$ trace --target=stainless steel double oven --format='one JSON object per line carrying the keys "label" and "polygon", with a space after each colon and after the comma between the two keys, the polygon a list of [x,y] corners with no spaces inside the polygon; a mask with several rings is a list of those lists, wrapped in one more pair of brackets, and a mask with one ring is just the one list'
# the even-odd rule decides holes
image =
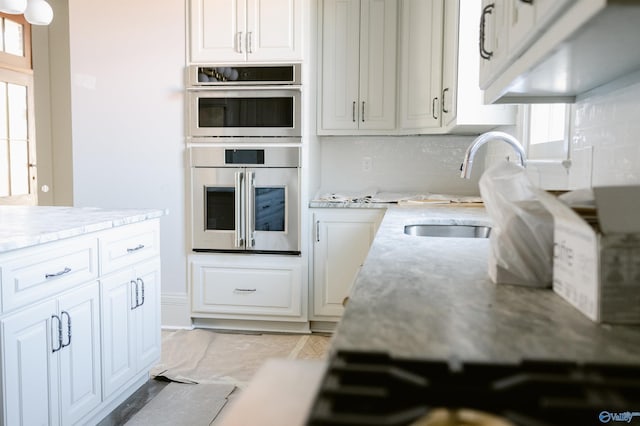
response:
{"label": "stainless steel double oven", "polygon": [[300,64],[259,65],[251,64],[234,65],[200,65],[187,67],[188,133],[191,179],[191,215],[192,247],[194,251],[247,252],[258,253],[300,254],[300,172],[301,108]]}
{"label": "stainless steel double oven", "polygon": [[300,148],[295,146],[281,147],[192,147],[190,151],[192,191],[192,242],[194,251],[300,254],[300,167]]}

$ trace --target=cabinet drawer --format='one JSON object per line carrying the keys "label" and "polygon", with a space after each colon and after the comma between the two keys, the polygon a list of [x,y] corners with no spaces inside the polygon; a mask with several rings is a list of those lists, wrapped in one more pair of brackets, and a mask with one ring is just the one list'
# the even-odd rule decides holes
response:
{"label": "cabinet drawer", "polygon": [[155,219],[111,229],[102,233],[99,239],[101,274],[103,275],[134,264],[143,260],[159,255],[160,250],[159,241],[159,220]]}
{"label": "cabinet drawer", "polygon": [[280,316],[289,317],[298,317],[302,314],[301,297],[301,272],[299,268],[256,265],[250,268],[243,266],[219,266],[199,264],[193,264],[193,312],[201,313]]}
{"label": "cabinet drawer", "polygon": [[56,294],[75,286],[96,278],[98,274],[98,248],[97,237],[81,237],[58,241],[20,250],[5,255],[0,258],[0,270],[3,313]]}

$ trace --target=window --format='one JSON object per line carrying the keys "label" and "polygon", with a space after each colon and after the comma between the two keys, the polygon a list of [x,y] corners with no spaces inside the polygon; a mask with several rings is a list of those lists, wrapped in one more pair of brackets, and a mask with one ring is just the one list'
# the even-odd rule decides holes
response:
{"label": "window", "polygon": [[33,88],[33,74],[31,66],[31,53],[30,26],[22,16],[0,14],[0,204],[37,204],[36,191],[35,158]]}
{"label": "window", "polygon": [[521,111],[520,131],[523,143],[527,152],[527,169],[530,177],[544,189],[568,189],[569,183],[569,175],[568,171],[570,166],[569,155],[570,121],[572,109],[570,104],[532,104],[522,106]]}
{"label": "window", "polygon": [[526,125],[528,131],[525,137],[528,149],[528,157],[534,159],[566,159],[568,144],[568,134],[569,128],[568,123],[570,106],[566,104],[533,104],[526,107],[528,110],[528,117]]}

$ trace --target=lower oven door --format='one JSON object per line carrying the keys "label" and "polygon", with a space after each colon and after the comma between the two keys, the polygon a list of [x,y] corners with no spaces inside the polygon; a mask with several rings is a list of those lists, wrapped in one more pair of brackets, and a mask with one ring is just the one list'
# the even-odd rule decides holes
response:
{"label": "lower oven door", "polygon": [[299,191],[300,185],[299,168],[247,168],[246,173],[246,236],[246,248],[255,252],[296,254],[300,254],[300,196]]}
{"label": "lower oven door", "polygon": [[300,183],[299,168],[237,168],[215,167],[192,167],[192,247],[194,251],[218,251],[231,252],[248,251],[262,253],[300,254]]}
{"label": "lower oven door", "polygon": [[210,250],[237,251],[245,249],[245,230],[246,220],[244,219],[245,173],[243,168],[221,168],[211,167],[203,168],[193,167],[192,172],[192,246],[194,250]]}

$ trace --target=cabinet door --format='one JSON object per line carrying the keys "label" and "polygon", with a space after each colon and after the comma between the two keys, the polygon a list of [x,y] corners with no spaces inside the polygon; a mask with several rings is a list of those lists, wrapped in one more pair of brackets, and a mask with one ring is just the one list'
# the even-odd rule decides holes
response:
{"label": "cabinet door", "polygon": [[192,62],[241,62],[245,60],[246,54],[245,44],[247,35],[246,24],[246,0],[190,0],[190,54]]}
{"label": "cabinet door", "polygon": [[138,283],[138,307],[134,309],[136,330],[135,334],[136,346],[137,371],[148,368],[159,360],[161,347],[160,294],[160,262],[157,260],[146,263],[135,268],[134,278]]}
{"label": "cabinet door", "polygon": [[57,356],[51,350],[58,347],[58,322],[51,317],[58,311],[55,299],[22,310],[1,320],[3,361],[2,369],[4,386],[3,395],[4,425],[54,425],[59,424],[58,374]]}
{"label": "cabinet door", "polygon": [[443,24],[443,0],[426,1],[422,0],[403,0],[402,5],[401,30],[401,55],[400,100],[400,126],[404,129],[420,129],[440,127],[441,121],[440,113],[441,105],[442,62]]}
{"label": "cabinet door", "polygon": [[98,282],[92,285],[87,286],[63,296],[59,299],[60,316],[63,327],[63,341],[64,347],[60,351],[61,412],[63,424],[73,424],[101,403],[101,385],[100,328],[100,298]]}
{"label": "cabinet door", "polygon": [[359,110],[358,106],[359,58],[359,39],[360,3],[356,0],[325,0],[322,4],[321,23],[322,38],[321,59],[321,108],[320,125],[322,129],[343,130],[354,130],[358,128],[357,115]]}
{"label": "cabinet door", "polygon": [[248,61],[269,61],[302,60],[302,0],[247,0],[247,31],[245,41],[245,48]]}
{"label": "cabinet door", "polygon": [[132,277],[132,269],[126,269],[121,272],[113,274],[101,280],[102,340],[103,372],[102,380],[103,384],[103,394],[106,399],[122,385],[126,383],[137,372],[134,355],[135,347],[133,319],[133,311],[135,307],[135,282]]}
{"label": "cabinet door", "polygon": [[395,119],[396,111],[396,76],[397,24],[397,0],[362,0],[360,14],[359,102],[357,106],[359,110],[359,129],[394,129],[396,123]]}
{"label": "cabinet door", "polygon": [[508,53],[510,57],[516,57],[522,48],[526,38],[531,34],[535,24],[535,2],[519,0],[513,0],[509,2],[507,25],[508,37]]}
{"label": "cabinet door", "polygon": [[[458,58],[459,36],[460,32],[459,23],[460,0],[449,0],[444,3],[444,23],[443,66],[441,102],[442,123],[443,127],[447,126],[455,119],[457,106],[458,66]],[[466,68],[463,72],[469,72]]]}
{"label": "cabinet door", "polygon": [[507,8],[507,0],[482,0],[482,15],[480,29],[480,34],[484,35],[480,40],[481,44],[481,48],[485,53],[481,55],[480,66],[480,87],[484,89],[493,81],[506,62],[508,46],[508,33],[506,28]]}
{"label": "cabinet door", "polygon": [[323,212],[314,214],[316,231],[313,257],[314,261],[313,268],[314,316],[341,316],[344,310],[343,303],[344,298],[348,296],[352,285],[367,255],[380,221],[381,212]]}

